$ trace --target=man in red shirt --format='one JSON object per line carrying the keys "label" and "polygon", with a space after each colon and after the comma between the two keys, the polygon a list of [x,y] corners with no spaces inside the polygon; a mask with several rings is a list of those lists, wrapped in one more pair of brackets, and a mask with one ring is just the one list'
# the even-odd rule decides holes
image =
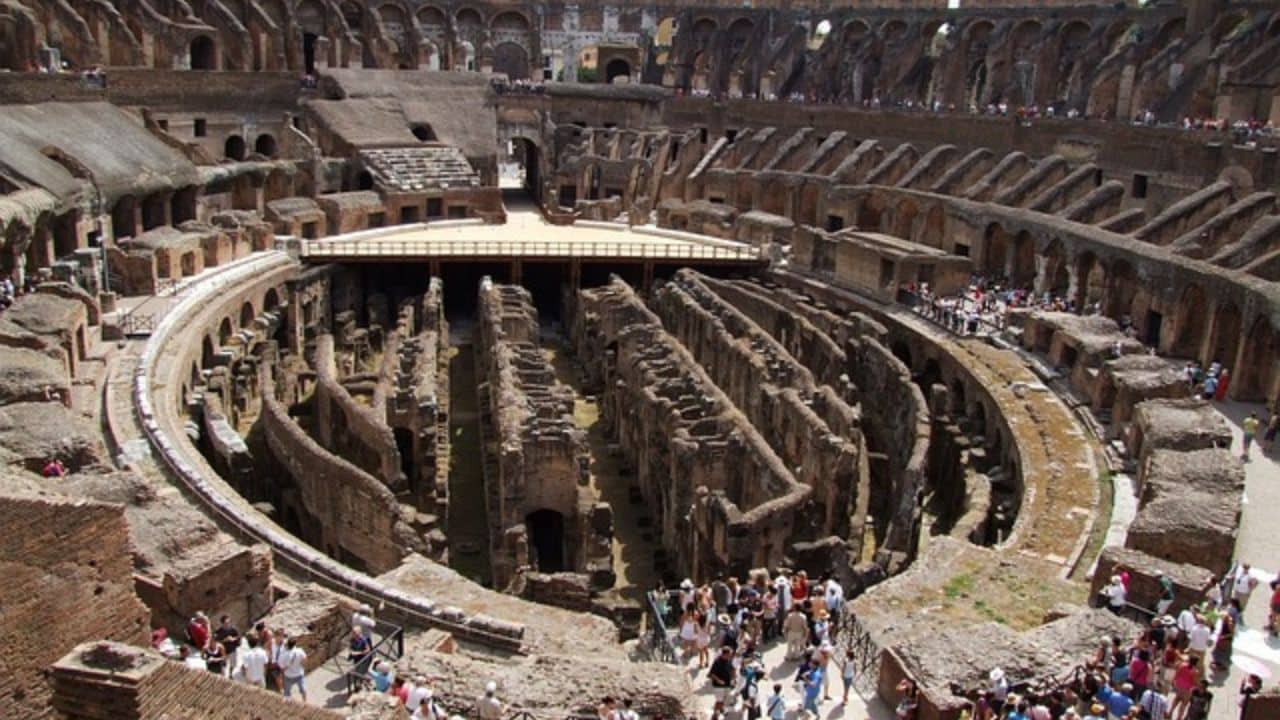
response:
{"label": "man in red shirt", "polygon": [[191,644],[199,650],[203,650],[208,647],[209,641],[211,636],[209,622],[204,613],[198,611],[187,625],[187,635]]}

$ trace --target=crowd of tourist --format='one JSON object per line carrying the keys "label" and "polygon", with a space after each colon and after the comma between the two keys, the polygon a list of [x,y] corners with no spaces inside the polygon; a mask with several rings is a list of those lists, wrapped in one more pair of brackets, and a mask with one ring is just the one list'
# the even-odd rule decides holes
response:
{"label": "crowd of tourist", "polygon": [[197,612],[186,625],[184,639],[177,643],[164,628],[153,630],[151,640],[153,649],[194,669],[204,670],[261,688],[275,690],[290,699],[296,690],[302,702],[307,700],[304,678],[307,655],[294,638],[278,628],[272,629],[259,621],[250,632],[242,634],[228,615],[222,615],[216,628],[212,627],[210,620],[203,612]]}
{"label": "crowd of tourist", "polygon": [[[990,670],[988,686],[972,694],[968,720],[1207,720],[1215,698],[1213,689],[1232,664],[1234,640],[1243,624],[1243,614],[1260,582],[1248,563],[1241,563],[1211,588],[1201,602],[1183,609],[1176,616],[1166,613],[1175,600],[1172,579],[1160,575],[1161,595],[1149,625],[1132,638],[1102,637],[1093,655],[1064,683],[1051,683],[1049,688],[1020,692],[1000,667]],[[1127,570],[1118,567],[1101,594],[1100,602],[1117,614],[1126,614],[1132,608],[1126,601],[1130,579]],[[1262,689],[1263,679],[1258,673],[1247,674],[1239,689],[1239,712],[1242,719],[1251,697]],[[1276,634],[1276,617],[1280,610],[1280,580],[1271,581],[1269,632]]]}
{"label": "crowd of tourist", "polygon": [[[715,698],[711,720],[755,720],[764,716],[777,720],[797,710],[817,714],[821,704],[832,700],[833,675],[840,678],[841,704],[846,704],[855,679],[856,657],[851,650],[839,657],[835,644],[840,632],[854,622],[846,614],[844,589],[834,578],[822,577],[812,582],[805,571],[790,573],[783,570],[772,576],[760,570],[742,582],[737,577],[719,578],[699,586],[686,578],[677,590],[655,592],[659,609],[674,625],[679,650],[686,662],[695,663],[695,673],[706,672],[706,681]],[[791,683],[801,690],[801,708],[789,707],[783,694],[784,684],[774,682],[769,689],[761,686],[772,670],[765,667],[765,648],[778,643],[786,643],[784,661],[797,663]]]}

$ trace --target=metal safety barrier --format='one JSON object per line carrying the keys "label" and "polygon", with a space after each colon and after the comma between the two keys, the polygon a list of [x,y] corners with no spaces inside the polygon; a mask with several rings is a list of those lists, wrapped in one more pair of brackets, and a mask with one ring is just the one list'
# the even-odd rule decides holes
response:
{"label": "metal safety barrier", "polygon": [[305,259],[408,257],[428,259],[474,258],[487,257],[593,259],[678,260],[744,262],[758,262],[765,259],[761,248],[749,246],[733,247],[724,245],[630,241],[609,242],[469,240],[369,238],[356,240],[308,240],[300,242],[300,256]]}

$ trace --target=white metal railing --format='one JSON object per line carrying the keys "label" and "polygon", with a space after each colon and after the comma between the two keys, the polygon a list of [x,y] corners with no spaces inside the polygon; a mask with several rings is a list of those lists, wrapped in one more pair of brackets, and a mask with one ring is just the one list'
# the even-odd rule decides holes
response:
{"label": "white metal railing", "polygon": [[688,243],[673,244],[636,241],[530,241],[368,238],[353,240],[305,240],[300,243],[301,258],[353,258],[370,257],[463,258],[478,257],[610,259],[718,261],[756,262],[763,259],[762,248],[744,245],[739,247]]}

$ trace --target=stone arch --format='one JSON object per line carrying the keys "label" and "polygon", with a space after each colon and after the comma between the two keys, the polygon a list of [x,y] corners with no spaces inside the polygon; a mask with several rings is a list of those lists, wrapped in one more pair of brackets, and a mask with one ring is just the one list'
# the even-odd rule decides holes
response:
{"label": "stone arch", "polygon": [[1031,57],[1036,50],[1040,38],[1043,33],[1043,27],[1039,21],[1032,19],[1026,19],[1016,25],[1010,36],[1010,44],[1014,59],[1026,59]]}
{"label": "stone arch", "polygon": [[496,14],[490,24],[490,28],[496,31],[519,32],[528,32],[531,26],[529,20],[520,12],[513,10],[506,10]]}
{"label": "stone arch", "polygon": [[995,27],[993,22],[983,19],[972,23],[965,31],[964,37],[966,53],[981,53],[985,54],[988,48],[990,36]]}
{"label": "stone arch", "polygon": [[326,12],[324,6],[317,0],[302,0],[296,7],[295,16],[297,25],[306,33],[310,33],[319,36],[326,34]]}
{"label": "stone arch", "polygon": [[458,47],[460,54],[459,61],[455,63],[455,68],[467,71],[472,72],[477,70],[476,61],[476,53],[475,46],[469,41],[462,41]]}
{"label": "stone arch", "polygon": [[887,43],[895,43],[900,41],[906,37],[908,33],[908,26],[906,22],[900,19],[891,19],[882,25],[880,31],[880,37]]}
{"label": "stone arch", "polygon": [[946,236],[946,213],[944,207],[940,204],[935,204],[929,210],[920,229],[918,241],[922,244],[941,249]]}
{"label": "stone arch", "polygon": [[202,341],[201,358],[201,365],[203,369],[209,369],[213,367],[215,363],[215,349],[213,340],[211,336],[205,335]]}
{"label": "stone arch", "polygon": [[258,154],[270,158],[274,157],[278,150],[276,141],[273,135],[269,133],[262,133],[256,139],[254,145],[254,151]]}
{"label": "stone arch", "polygon": [[713,18],[704,16],[696,20],[693,24],[692,31],[695,38],[700,38],[704,40],[709,40],[711,35],[718,31],[719,27],[718,22]]}
{"label": "stone arch", "polygon": [[1015,287],[1022,288],[1031,287],[1034,282],[1036,275],[1035,243],[1030,232],[1025,229],[1017,233],[1013,241],[1013,252],[1010,262],[1010,284]]}
{"label": "stone arch", "polygon": [[904,198],[899,202],[894,214],[892,230],[891,235],[908,240],[913,239],[915,221],[919,211],[914,201],[910,198]]}
{"label": "stone arch", "polygon": [[205,35],[199,35],[192,40],[189,47],[189,65],[192,70],[210,71],[217,69],[216,47],[213,39]]}
{"label": "stone arch", "polygon": [[1040,283],[1039,292],[1046,292],[1055,297],[1065,297],[1070,290],[1070,274],[1062,241],[1058,238],[1054,238],[1049,244],[1042,255],[1042,267],[1039,274]]}
{"label": "stone arch", "polygon": [[729,25],[727,30],[730,58],[737,58],[746,48],[755,29],[754,21],[746,17],[739,17]]}
{"label": "stone arch", "polygon": [[264,296],[262,307],[264,312],[270,312],[280,305],[281,300],[281,296],[276,288],[269,288]]}
{"label": "stone arch", "polygon": [[502,42],[495,47],[493,53],[493,71],[505,74],[510,80],[524,80],[529,78],[529,61],[528,52],[519,44],[512,42]]}
{"label": "stone arch", "polygon": [[1207,322],[1207,299],[1203,290],[1194,283],[1185,287],[1176,307],[1175,321],[1176,327],[1168,351],[1172,355],[1199,359],[1199,355],[1204,339]]}
{"label": "stone arch", "polygon": [[1077,309],[1083,312],[1087,310],[1088,306],[1102,299],[1105,289],[1106,270],[1102,263],[1092,251],[1085,251],[1078,256],[1076,266],[1076,286],[1075,300]]}
{"label": "stone arch", "polygon": [[899,340],[892,343],[890,349],[891,353],[902,362],[907,368],[909,372],[913,372],[912,354],[909,347],[906,342]]}
{"label": "stone arch", "polygon": [[873,195],[866,198],[859,204],[856,221],[856,225],[859,230],[877,232],[881,230],[882,206],[877,196]]}
{"label": "stone arch", "polygon": [[988,69],[985,59],[978,59],[970,66],[966,78],[966,98],[969,105],[975,107],[979,107],[985,104],[988,78]]}
{"label": "stone arch", "polygon": [[426,33],[443,35],[448,26],[448,18],[445,12],[436,6],[428,5],[424,5],[417,11],[416,16],[419,25]]}
{"label": "stone arch", "polygon": [[239,135],[233,134],[228,136],[224,143],[224,157],[232,160],[241,161],[245,159],[246,155],[246,147],[245,140]]}
{"label": "stone arch", "polygon": [[1131,314],[1134,300],[1136,295],[1138,279],[1136,271],[1131,263],[1123,258],[1117,258],[1112,262],[1108,276],[1108,284],[1103,312],[1106,316],[1118,319],[1125,315]]}
{"label": "stone arch", "polygon": [[484,22],[482,14],[474,8],[470,7],[463,7],[458,9],[454,16],[459,32],[466,33],[469,38],[484,27]]}
{"label": "stone arch", "polygon": [[1276,385],[1276,374],[1277,364],[1280,360],[1280,335],[1272,325],[1268,317],[1262,315],[1255,320],[1249,333],[1245,338],[1245,345],[1238,367],[1233,369],[1232,383],[1230,388],[1231,394],[1236,399],[1250,401],[1266,401]]}
{"label": "stone arch", "polygon": [[241,307],[239,315],[239,327],[243,329],[251,326],[256,314],[255,309],[251,301],[245,301]]}
{"label": "stone arch", "polygon": [[351,32],[358,34],[362,32],[364,21],[364,10],[361,4],[348,1],[341,4],[339,9],[344,21]]}
{"label": "stone arch", "polygon": [[137,217],[138,203],[136,197],[132,195],[125,195],[117,200],[111,211],[113,237],[118,240],[122,238],[134,236],[137,232]]}
{"label": "stone arch", "polygon": [[1004,275],[1007,267],[1010,236],[999,223],[993,222],[988,225],[984,234],[981,265],[982,270],[992,275],[999,276]]}
{"label": "stone arch", "polygon": [[870,26],[865,21],[858,19],[854,19],[845,23],[841,31],[842,44],[847,48],[849,48],[860,43],[871,36]]}
{"label": "stone arch", "polygon": [[218,334],[218,344],[219,348],[223,348],[228,345],[234,333],[234,328],[230,317],[224,317],[219,325]]}
{"label": "stone arch", "polygon": [[1228,368],[1235,362],[1242,329],[1241,313],[1238,306],[1231,300],[1220,300],[1214,310],[1209,349],[1210,355],[1204,359],[1208,362],[1218,361]]}
{"label": "stone arch", "polygon": [[560,512],[548,509],[539,509],[526,516],[526,526],[529,537],[529,547],[532,562],[540,572],[560,572],[570,569],[566,545],[565,518]]}
{"label": "stone arch", "polygon": [[631,78],[632,72],[630,64],[624,58],[614,58],[606,65],[605,72],[605,82],[608,84],[613,84],[617,78],[625,78],[628,80]]}

